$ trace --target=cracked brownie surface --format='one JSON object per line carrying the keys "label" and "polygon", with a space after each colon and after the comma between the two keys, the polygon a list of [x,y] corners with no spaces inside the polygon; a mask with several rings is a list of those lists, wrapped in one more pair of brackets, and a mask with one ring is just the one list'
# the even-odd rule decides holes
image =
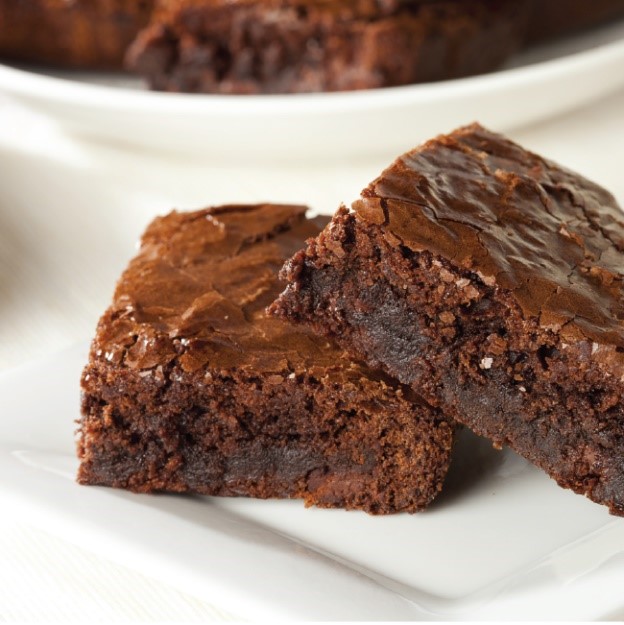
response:
{"label": "cracked brownie surface", "polygon": [[603,188],[475,124],[437,138],[399,158],[364,190],[351,209],[342,208],[322,234],[287,264],[284,274],[291,284],[272,309],[275,314],[304,323],[337,340],[352,353],[417,389],[427,400],[498,445],[508,445],[545,470],[561,484],[609,506],[613,513],[624,514],[624,303],[622,295],[622,273],[624,265],[624,220],[614,197]]}
{"label": "cracked brownie surface", "polygon": [[414,512],[425,508],[440,490],[447,470],[454,429],[437,410],[428,406],[409,388],[353,359],[330,341],[267,315],[265,310],[282,288],[276,276],[284,261],[327,223],[327,218],[306,219],[304,206],[222,206],[190,213],[174,213],[154,221],[143,236],[140,250],[118,283],[111,307],[102,317],[82,379],[83,396],[78,449],[81,462],[78,479],[81,483],[114,486],[140,492],[167,491],[236,496],[303,498],[308,505],[361,509],[371,513]]}

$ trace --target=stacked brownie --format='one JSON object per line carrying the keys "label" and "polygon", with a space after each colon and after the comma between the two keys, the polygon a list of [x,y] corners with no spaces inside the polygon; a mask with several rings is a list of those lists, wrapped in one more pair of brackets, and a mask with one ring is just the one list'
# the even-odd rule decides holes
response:
{"label": "stacked brownie", "polygon": [[624,515],[624,218],[613,196],[599,186],[475,124],[437,138],[399,158],[370,185],[351,209],[342,208],[321,234],[287,264],[284,275],[290,284],[271,311],[334,339],[350,353],[418,391],[432,405],[500,446],[507,445],[554,477],[560,485],[608,506],[612,513]]}

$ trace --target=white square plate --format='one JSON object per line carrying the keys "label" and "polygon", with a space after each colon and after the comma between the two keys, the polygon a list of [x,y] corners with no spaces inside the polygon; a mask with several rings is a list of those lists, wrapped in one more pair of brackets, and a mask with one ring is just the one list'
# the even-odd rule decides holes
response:
{"label": "white square plate", "polygon": [[606,509],[556,486],[552,480],[509,451],[495,452],[486,442],[467,433],[461,439],[445,493],[425,514],[373,518],[363,513],[305,509],[300,502],[137,495],[111,489],[79,486],[73,481],[77,463],[74,454],[74,421],[79,415],[79,373],[87,357],[87,345],[83,345],[0,376],[0,503],[22,512],[28,521],[81,546],[249,618],[324,620],[545,619],[585,620],[618,617],[624,615],[624,521],[609,516]]}

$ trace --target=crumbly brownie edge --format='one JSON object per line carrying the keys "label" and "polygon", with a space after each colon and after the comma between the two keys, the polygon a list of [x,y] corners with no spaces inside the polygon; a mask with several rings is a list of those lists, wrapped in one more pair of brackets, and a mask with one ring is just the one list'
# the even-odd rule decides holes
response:
{"label": "crumbly brownie edge", "polygon": [[378,226],[362,222],[343,207],[322,234],[286,264],[283,274],[290,284],[271,309],[273,314],[307,325],[335,339],[353,354],[418,390],[431,403],[499,446],[507,445],[549,473],[560,484],[609,507],[612,513],[624,515],[624,383],[601,359],[595,344],[587,341],[566,342],[554,331],[542,328],[535,318],[526,318],[508,291],[485,283],[476,273],[455,266],[441,257],[404,248]]}
{"label": "crumbly brownie edge", "polygon": [[114,486],[140,492],[189,492],[212,495],[304,498],[306,505],[364,510],[372,514],[422,511],[441,489],[448,466],[453,437],[452,427],[429,408],[420,408],[400,396],[396,389],[369,382],[340,388],[307,374],[279,379],[275,376],[264,377],[241,371],[188,375],[173,366],[146,371],[132,371],[92,358],[83,375],[83,414],[79,442],[80,469],[78,478],[81,483]]}

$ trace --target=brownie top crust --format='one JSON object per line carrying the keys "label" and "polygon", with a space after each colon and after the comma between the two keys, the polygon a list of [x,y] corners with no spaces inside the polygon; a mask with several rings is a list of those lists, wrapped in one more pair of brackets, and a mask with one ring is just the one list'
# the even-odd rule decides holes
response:
{"label": "brownie top crust", "polygon": [[338,348],[307,331],[266,315],[264,310],[282,290],[277,274],[284,261],[299,249],[304,239],[317,235],[327,222],[327,218],[306,219],[306,207],[279,205],[236,206],[232,205],[187,213],[173,212],[152,222],[142,238],[140,251],[119,281],[111,307],[100,323],[94,345],[94,353],[114,363],[134,369],[152,369],[176,361],[186,373],[205,367],[220,371],[233,368],[285,375],[303,370],[343,381],[364,377],[375,379],[378,374],[352,361]]}
{"label": "brownie top crust", "polygon": [[525,315],[537,318],[541,327],[558,331],[565,340],[594,342],[591,352],[601,351],[594,357],[622,361],[624,342],[624,301],[622,289],[622,273],[624,269],[624,219],[617,203],[610,193],[585,178],[526,150],[499,135],[474,124],[432,140],[400,157],[362,192],[362,197],[352,205],[358,219],[383,226],[387,238],[397,245],[419,252],[426,250],[475,273],[487,284],[510,290]]}

